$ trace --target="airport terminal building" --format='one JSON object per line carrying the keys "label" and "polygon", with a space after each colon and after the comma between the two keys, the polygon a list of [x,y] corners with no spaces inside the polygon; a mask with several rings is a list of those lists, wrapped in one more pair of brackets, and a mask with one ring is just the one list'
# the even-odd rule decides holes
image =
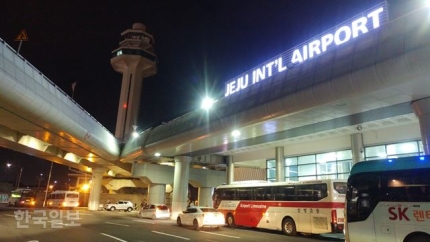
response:
{"label": "airport terminal building", "polygon": [[[265,137],[270,142],[257,145],[255,150],[233,154],[232,159],[236,165],[242,162],[252,163],[266,169],[265,179],[272,181],[281,180],[292,181],[312,179],[337,178],[346,179],[353,164],[360,161],[429,154],[429,135],[430,83],[427,63],[429,58],[428,39],[429,35],[424,30],[429,22],[428,11],[424,11],[406,14],[396,19],[388,19],[387,6],[382,4],[298,46],[287,52],[228,83],[226,89],[228,95],[232,92],[241,92],[252,85],[260,85],[253,97],[252,92],[235,95],[249,96],[249,103],[263,95],[276,100],[266,102],[267,114],[275,116],[284,111],[286,116],[277,117],[264,124],[263,128],[280,130]],[[273,66],[279,66],[273,72],[278,73],[271,78],[260,80],[259,76],[270,73]],[[257,148],[272,145],[269,149]],[[281,59],[286,64],[281,68]]]}
{"label": "airport terminal building", "polygon": [[424,7],[415,9],[411,12],[394,15],[389,13],[389,7],[384,2],[354,17],[226,82],[225,96],[216,102],[211,110],[205,112],[197,110],[145,132],[145,143],[141,145],[144,154],[167,154],[172,157],[179,156],[190,157],[191,167],[222,169],[224,163],[228,168],[228,181],[249,180],[291,181],[330,178],[346,179],[353,164],[360,161],[384,158],[429,154],[429,119],[430,99],[429,64],[430,52],[429,10]]}

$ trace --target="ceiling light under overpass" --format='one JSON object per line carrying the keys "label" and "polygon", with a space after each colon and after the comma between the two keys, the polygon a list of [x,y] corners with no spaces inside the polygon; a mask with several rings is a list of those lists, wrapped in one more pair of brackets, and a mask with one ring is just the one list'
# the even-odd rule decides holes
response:
{"label": "ceiling light under overpass", "polygon": [[240,131],[236,130],[232,131],[231,135],[234,137],[237,137],[241,135]]}

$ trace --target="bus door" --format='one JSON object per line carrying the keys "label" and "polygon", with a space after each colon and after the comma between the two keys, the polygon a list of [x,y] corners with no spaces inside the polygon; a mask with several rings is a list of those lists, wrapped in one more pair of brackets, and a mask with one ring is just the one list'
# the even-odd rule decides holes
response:
{"label": "bus door", "polygon": [[308,205],[309,203],[313,201],[313,185],[299,185],[301,186],[297,186],[297,200],[300,201],[297,209],[298,221],[296,222],[296,226],[298,231],[308,231],[308,232],[312,231],[311,216],[312,218],[313,212],[313,208]]}
{"label": "bus door", "polygon": [[372,205],[374,201],[372,200],[372,196],[378,196],[370,193],[368,184],[366,182],[370,183],[371,181],[366,180],[362,183],[358,184],[354,187],[349,187],[352,191],[349,196],[347,196],[348,203],[347,211],[348,209],[347,225],[347,229],[353,231],[362,231],[362,233],[357,233],[346,241],[354,242],[369,241],[376,241],[375,233],[374,219],[374,215]]}

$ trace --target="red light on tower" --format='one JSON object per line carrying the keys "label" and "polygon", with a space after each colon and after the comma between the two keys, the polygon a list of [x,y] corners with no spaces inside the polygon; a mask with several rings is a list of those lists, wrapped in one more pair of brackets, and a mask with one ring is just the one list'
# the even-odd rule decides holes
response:
{"label": "red light on tower", "polygon": [[127,103],[124,103],[123,106],[124,109],[128,108],[127,107]]}

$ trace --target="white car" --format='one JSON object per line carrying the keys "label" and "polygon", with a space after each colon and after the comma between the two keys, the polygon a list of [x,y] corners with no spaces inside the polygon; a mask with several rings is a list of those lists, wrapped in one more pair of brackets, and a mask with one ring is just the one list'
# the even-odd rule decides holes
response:
{"label": "white car", "polygon": [[140,210],[138,214],[139,217],[144,218],[149,218],[154,219],[163,218],[167,219],[170,218],[171,215],[170,210],[167,205],[163,204],[148,204],[143,207]]}
{"label": "white car", "polygon": [[106,204],[104,208],[107,210],[113,211],[118,210],[123,210],[129,212],[133,210],[134,208],[134,206],[132,202],[131,201],[127,201],[121,200],[115,203],[112,203]]}
{"label": "white car", "polygon": [[188,208],[177,216],[177,226],[188,225],[193,226],[194,230],[198,230],[203,227],[214,227],[220,230],[220,227],[225,225],[225,219],[223,214],[214,208],[208,207],[201,207],[193,206]]}

